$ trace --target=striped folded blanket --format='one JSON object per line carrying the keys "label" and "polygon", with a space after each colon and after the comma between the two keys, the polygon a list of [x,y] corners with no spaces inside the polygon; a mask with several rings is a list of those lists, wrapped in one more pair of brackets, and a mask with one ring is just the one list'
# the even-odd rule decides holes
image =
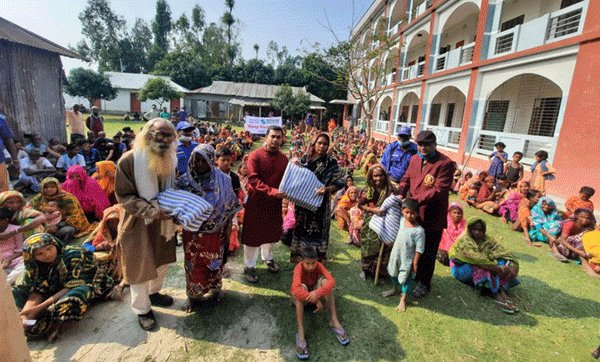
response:
{"label": "striped folded blanket", "polygon": [[278,191],[286,193],[286,198],[292,202],[297,206],[301,206],[314,212],[323,204],[323,195],[317,195],[316,190],[324,186],[310,170],[290,162],[287,166]]}
{"label": "striped folded blanket", "polygon": [[211,215],[213,211],[212,205],[201,197],[190,192],[182,190],[169,189],[157,195],[157,199],[160,209],[177,220],[185,230],[192,232],[198,231],[201,226]]}
{"label": "striped folded blanket", "polygon": [[389,244],[394,244],[400,225],[400,220],[402,216],[401,201],[397,196],[392,195],[385,199],[380,208],[386,213],[381,216],[377,215],[373,215],[369,223],[369,228],[375,232],[384,243]]}

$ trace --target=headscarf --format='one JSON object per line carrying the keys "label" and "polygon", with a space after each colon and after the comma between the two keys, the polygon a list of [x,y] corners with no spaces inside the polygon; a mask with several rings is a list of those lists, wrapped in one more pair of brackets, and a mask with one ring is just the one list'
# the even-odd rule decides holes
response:
{"label": "headscarf", "polygon": [[[103,211],[110,206],[110,203],[107,196],[99,185],[97,181],[89,176],[87,174],[83,167],[79,165],[74,165],[68,168],[66,175],[68,179],[62,184],[62,189],[74,195],[77,199],[84,212],[89,213],[94,213],[97,219],[101,219]],[[75,175],[79,176],[79,180],[71,177]]]}
{"label": "headscarf", "polygon": [[515,257],[502,245],[491,238],[486,233],[483,240],[477,240],[472,237],[469,229],[475,224],[479,222],[486,226],[485,221],[479,217],[473,217],[468,220],[466,228],[456,241],[449,251],[449,257],[468,264],[477,265],[497,265],[497,260],[502,259],[509,260],[516,263]]}
{"label": "headscarf", "polygon": [[[532,219],[534,225],[542,225],[548,222],[557,221],[562,220],[556,208],[555,202],[551,198],[547,197],[543,197],[539,199],[537,204],[531,209]],[[544,213],[542,209],[542,205],[545,201],[551,208],[550,212],[547,214]]]}
{"label": "headscarf", "polygon": [[43,213],[30,207],[26,205],[26,201],[21,193],[13,190],[9,191],[5,191],[0,193],[0,207],[5,207],[5,202],[12,198],[18,198],[20,203],[19,209],[15,211],[15,213],[11,221],[11,223],[23,226],[30,220],[42,215]]}
{"label": "headscarf", "polygon": [[[60,257],[62,253],[63,247],[60,241],[50,234],[44,233],[38,233],[24,240],[23,251],[23,258],[26,271],[23,282],[28,288],[29,293],[38,293],[45,295],[60,290],[67,273],[67,269],[62,261]],[[36,250],[43,248],[48,245],[52,245],[56,247],[57,251],[57,258],[53,264],[41,263],[35,260],[34,254]]]}
{"label": "headscarf", "polygon": [[357,205],[358,201],[356,200],[352,200],[348,197],[351,191],[356,191],[358,194],[358,188],[354,186],[349,186],[346,191],[338,203],[337,207],[342,208],[346,210],[350,210],[353,207]]}
{"label": "headscarf", "polygon": [[[90,233],[96,225],[90,225],[76,197],[70,193],[61,189],[60,182],[55,178],[49,177],[42,180],[40,185],[41,192],[33,197],[30,201],[30,206],[37,210],[41,210],[51,201],[57,202],[59,210],[60,210],[63,216],[63,220],[76,229],[75,237],[77,238]],[[57,195],[49,196],[44,193],[45,187],[52,183],[56,185],[58,189]]]}
{"label": "headscarf", "polygon": [[378,200],[375,200],[377,206],[381,206],[383,202],[392,192],[392,186],[389,180],[389,177],[385,169],[381,165],[377,164],[368,170],[367,177],[367,186],[365,187],[366,195],[366,200],[373,200],[374,197],[377,190],[375,185],[372,179],[372,176],[375,170],[378,169],[382,170],[384,174],[384,181],[383,188],[380,193]]}
{"label": "headscarf", "polygon": [[99,185],[109,199],[111,198],[115,191],[115,182],[116,166],[114,162],[110,161],[101,161],[96,163],[97,171],[91,176],[96,179]]}
{"label": "headscarf", "polygon": [[451,202],[449,205],[447,215],[447,227],[443,230],[442,239],[438,248],[447,252],[457,239],[465,230],[466,225],[466,221],[464,218],[456,225],[453,220],[451,216],[450,212],[453,208],[457,208],[464,212],[463,208],[459,203],[455,202]]}
{"label": "headscarf", "polygon": [[[209,218],[204,222],[199,230],[202,233],[212,233],[220,231],[230,220],[230,218],[242,208],[232,186],[230,177],[226,175],[215,167],[213,163],[215,151],[213,147],[207,144],[200,144],[192,151],[187,168],[187,173],[180,177],[178,184],[178,188],[191,192],[202,197],[213,206],[213,212]],[[209,171],[204,174],[198,174],[194,166],[197,157],[202,157],[209,164]]]}

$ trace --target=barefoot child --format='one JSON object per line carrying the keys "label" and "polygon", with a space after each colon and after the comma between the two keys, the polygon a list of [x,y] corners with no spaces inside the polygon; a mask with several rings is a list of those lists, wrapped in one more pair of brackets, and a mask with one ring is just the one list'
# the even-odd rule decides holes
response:
{"label": "barefoot child", "polygon": [[497,150],[493,152],[488,156],[491,162],[490,167],[488,171],[488,175],[495,178],[504,172],[504,165],[507,161],[508,155],[504,150],[507,146],[502,142],[498,142],[494,145]]}
{"label": "barefoot child", "polygon": [[391,296],[401,294],[400,302],[396,309],[399,312],[404,312],[406,308],[406,298],[412,278],[412,274],[416,274],[418,262],[425,248],[425,234],[424,230],[418,223],[419,204],[415,199],[406,198],[402,204],[402,217],[400,221],[400,226],[390,257],[387,268],[389,274],[392,279],[393,288],[382,293],[382,296],[387,298]]}
{"label": "barefoot child", "polygon": [[523,179],[524,175],[524,167],[520,162],[523,157],[523,153],[518,151],[513,154],[512,161],[506,163],[504,167],[504,173],[507,177],[511,184],[510,187],[516,187],[519,182]]}
{"label": "barefoot child", "polygon": [[316,307],[315,313],[320,312],[323,308],[323,301],[329,310],[331,315],[329,327],[339,341],[343,345],[347,345],[350,341],[344,330],[340,324],[337,316],[333,292],[336,283],[334,279],[326,268],[321,263],[317,261],[318,257],[316,249],[310,246],[305,246],[301,252],[302,260],[298,263],[294,269],[291,291],[292,299],[295,305],[298,328],[298,332],[296,335],[296,356],[301,360],[306,360],[309,356],[305,337],[303,319],[305,306],[313,303]]}

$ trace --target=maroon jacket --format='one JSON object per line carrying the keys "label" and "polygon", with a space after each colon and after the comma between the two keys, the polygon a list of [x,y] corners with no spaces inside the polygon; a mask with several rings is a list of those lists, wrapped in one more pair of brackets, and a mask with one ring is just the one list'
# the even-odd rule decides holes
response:
{"label": "maroon jacket", "polygon": [[413,156],[410,161],[407,171],[400,183],[398,192],[401,197],[407,196],[415,199],[421,204],[419,214],[422,225],[425,231],[440,231],[446,228],[447,224],[447,213],[449,193],[453,181],[453,177],[456,165],[451,159],[438,151],[436,153],[428,163],[423,164],[423,160],[418,154]]}

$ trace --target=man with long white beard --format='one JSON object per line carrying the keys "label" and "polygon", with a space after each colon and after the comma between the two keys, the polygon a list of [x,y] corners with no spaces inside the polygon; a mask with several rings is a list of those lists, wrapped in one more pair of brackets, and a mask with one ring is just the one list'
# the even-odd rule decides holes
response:
{"label": "man with long white beard", "polygon": [[175,186],[176,178],[176,132],[174,126],[168,121],[161,118],[154,118],[147,122],[135,140],[133,150],[124,154],[118,163],[115,184],[115,194],[124,211],[121,215],[117,240],[124,276],[131,289],[131,308],[137,314],[140,326],[145,330],[153,330],[157,324],[151,306],[167,307],[173,304],[173,297],[160,293],[168,265],[176,261],[176,226],[171,217],[161,211],[155,198],[158,193]]}

